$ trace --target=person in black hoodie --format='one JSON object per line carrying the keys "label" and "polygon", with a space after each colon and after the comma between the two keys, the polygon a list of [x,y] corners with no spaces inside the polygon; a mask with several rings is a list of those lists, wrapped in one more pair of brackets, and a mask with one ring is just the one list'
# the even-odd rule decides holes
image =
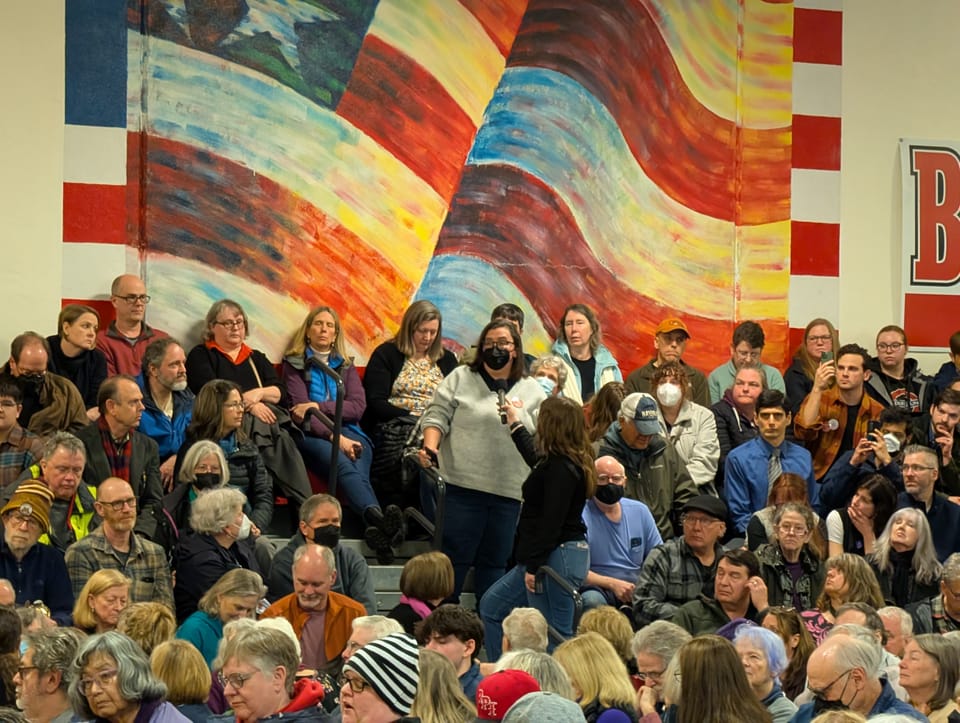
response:
{"label": "person in black hoodie", "polygon": [[100,415],[97,397],[100,384],[107,378],[107,363],[104,353],[95,347],[100,321],[99,313],[93,307],[77,304],[67,304],[60,312],[57,323],[57,334],[46,338],[50,348],[48,369],[72,381],[82,396],[89,420],[96,420]]}
{"label": "person in black hoodie", "polygon": [[515,445],[533,469],[522,486],[523,502],[514,545],[515,567],[489,588],[480,601],[479,612],[484,622],[487,653],[491,660],[499,659],[503,620],[513,608],[526,605],[540,610],[555,629],[565,638],[573,635],[573,601],[571,595],[548,578],[542,590],[538,590],[534,577],[540,566],[549,565],[575,589],[579,588],[588,571],[589,555],[582,515],[584,504],[593,495],[596,485],[596,474],[591,447],[582,410],[576,403],[564,398],[550,397],[540,405],[536,440],[526,431],[512,403],[503,404]]}
{"label": "person in black hoodie", "polygon": [[929,407],[934,391],[931,377],[921,373],[916,359],[906,357],[908,349],[906,334],[901,327],[894,325],[883,326],[877,335],[876,342],[877,356],[871,359],[868,367],[872,373],[866,381],[865,387],[868,394],[886,407],[894,407],[913,417],[918,417],[924,414]]}

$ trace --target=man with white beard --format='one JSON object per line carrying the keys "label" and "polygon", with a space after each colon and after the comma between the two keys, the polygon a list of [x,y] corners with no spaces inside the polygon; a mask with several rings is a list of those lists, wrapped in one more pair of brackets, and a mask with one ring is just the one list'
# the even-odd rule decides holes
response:
{"label": "man with white beard", "polygon": [[173,487],[173,473],[176,462],[176,454],[185,439],[185,432],[191,420],[195,396],[187,386],[186,355],[181,345],[169,336],[152,341],[145,349],[142,362],[142,372],[137,380],[143,392],[144,410],[140,422],[139,431],[154,439],[159,447],[161,481],[167,491]]}

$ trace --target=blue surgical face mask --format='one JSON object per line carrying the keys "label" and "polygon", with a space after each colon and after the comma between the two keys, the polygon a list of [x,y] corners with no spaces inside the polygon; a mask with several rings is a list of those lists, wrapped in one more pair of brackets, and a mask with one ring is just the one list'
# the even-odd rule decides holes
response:
{"label": "blue surgical face mask", "polygon": [[535,378],[536,382],[540,385],[547,397],[551,396],[556,388],[556,382],[552,379],[546,376],[536,376]]}

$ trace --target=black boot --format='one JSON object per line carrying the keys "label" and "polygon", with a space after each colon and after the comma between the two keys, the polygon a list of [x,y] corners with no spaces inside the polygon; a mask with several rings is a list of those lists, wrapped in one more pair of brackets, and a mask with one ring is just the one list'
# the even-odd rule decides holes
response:
{"label": "black boot", "polygon": [[374,506],[364,511],[364,521],[368,524],[364,536],[367,543],[374,551],[380,564],[391,564],[394,560],[393,547],[401,544],[403,540],[403,524],[402,511],[395,505],[390,505],[384,510]]}

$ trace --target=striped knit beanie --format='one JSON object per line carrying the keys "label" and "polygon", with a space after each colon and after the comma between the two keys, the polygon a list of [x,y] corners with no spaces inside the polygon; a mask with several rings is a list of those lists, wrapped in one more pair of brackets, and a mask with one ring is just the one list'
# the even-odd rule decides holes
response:
{"label": "striped knit beanie", "polygon": [[357,650],[344,665],[344,671],[350,670],[358,674],[372,687],[374,691],[392,710],[400,715],[408,715],[417,689],[419,677],[419,651],[415,638],[405,633],[395,633],[374,641]]}

